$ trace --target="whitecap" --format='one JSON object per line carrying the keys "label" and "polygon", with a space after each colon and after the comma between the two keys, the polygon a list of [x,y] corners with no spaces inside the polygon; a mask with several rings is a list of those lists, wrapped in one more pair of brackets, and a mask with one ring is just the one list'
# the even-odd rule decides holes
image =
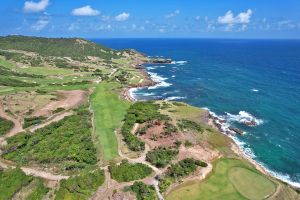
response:
{"label": "whitecap", "polygon": [[164,100],[170,101],[177,100],[184,99],[187,97],[173,96],[171,97],[164,98],[166,99]]}
{"label": "whitecap", "polygon": [[180,65],[184,65],[188,62],[186,61],[172,61],[171,65],[172,64]]}
{"label": "whitecap", "polygon": [[174,78],[177,76],[173,75],[170,77]]}
{"label": "whitecap", "polygon": [[171,83],[167,83],[165,80],[169,79],[158,75],[157,73],[149,72],[148,72],[151,77],[152,80],[157,83],[156,85],[148,87],[148,89],[156,89],[162,87],[168,87],[172,85]]}
{"label": "whitecap", "polygon": [[259,92],[259,90],[254,88],[250,90],[253,92]]}
{"label": "whitecap", "polygon": [[261,125],[263,122],[263,120],[255,118],[254,116],[249,113],[245,111],[241,111],[236,115],[229,113],[225,113],[228,115],[224,117],[226,118],[228,122],[236,122],[245,124],[248,123],[255,122],[256,125]]}

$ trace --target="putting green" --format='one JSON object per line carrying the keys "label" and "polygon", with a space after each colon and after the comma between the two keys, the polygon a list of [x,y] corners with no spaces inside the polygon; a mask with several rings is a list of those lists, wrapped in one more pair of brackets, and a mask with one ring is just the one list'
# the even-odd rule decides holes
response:
{"label": "putting green", "polygon": [[170,192],[166,197],[167,200],[241,200],[252,199],[250,200],[262,199],[266,196],[273,194],[276,188],[274,183],[262,175],[251,165],[247,162],[243,160],[235,159],[221,158],[214,162],[213,172],[202,182],[188,182],[177,187]]}
{"label": "putting green", "polygon": [[234,167],[229,170],[229,171],[228,175],[229,179],[238,191],[244,196],[252,200],[257,200],[264,199],[269,196],[275,192],[276,188],[273,182],[261,175],[245,168],[238,167]]}

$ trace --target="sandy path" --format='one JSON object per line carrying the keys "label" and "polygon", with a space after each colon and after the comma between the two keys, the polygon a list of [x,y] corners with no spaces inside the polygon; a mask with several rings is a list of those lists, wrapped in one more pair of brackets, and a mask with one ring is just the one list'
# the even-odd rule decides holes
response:
{"label": "sandy path", "polygon": [[57,101],[52,101],[46,105],[41,109],[37,111],[32,115],[36,116],[39,116],[48,115],[54,110],[58,108],[61,108],[68,109],[76,107],[82,104],[86,101],[87,92],[82,90],[73,90],[69,91],[57,91],[57,94],[59,98]]}
{"label": "sandy path", "polygon": [[0,117],[13,122],[14,123],[14,127],[4,136],[0,137],[0,144],[5,141],[5,139],[13,136],[20,132],[24,131],[22,127],[22,125],[20,121],[20,120],[14,118],[8,115],[4,110],[2,102],[0,102]]}
{"label": "sandy path", "polygon": [[[59,181],[63,179],[68,179],[69,177],[70,176],[57,175],[47,172],[41,170],[33,169],[35,168],[24,167],[19,168],[27,175],[30,175],[53,181]],[[3,160],[0,160],[0,167],[5,169],[10,168],[15,168],[15,166]]]}
{"label": "sandy path", "polygon": [[44,127],[51,124],[51,123],[60,121],[61,120],[67,116],[69,116],[73,114],[72,112],[63,112],[65,113],[61,113],[52,117],[52,118],[44,123],[40,124],[29,129],[30,133],[31,132],[37,131],[36,130]]}

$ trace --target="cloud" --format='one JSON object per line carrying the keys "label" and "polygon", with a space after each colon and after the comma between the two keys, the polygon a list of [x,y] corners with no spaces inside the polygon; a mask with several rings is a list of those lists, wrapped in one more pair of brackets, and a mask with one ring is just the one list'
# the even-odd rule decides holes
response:
{"label": "cloud", "polygon": [[39,12],[44,11],[49,4],[49,0],[42,0],[38,2],[30,1],[26,1],[24,4],[24,9],[23,7],[24,12]]}
{"label": "cloud", "polygon": [[39,18],[35,24],[33,24],[31,28],[36,31],[40,31],[44,29],[49,23],[50,22],[50,18],[47,16],[43,16]]}
{"label": "cloud", "polygon": [[180,14],[180,10],[175,10],[175,11],[166,15],[165,18],[167,19],[175,17]]}
{"label": "cloud", "polygon": [[231,25],[238,24],[246,24],[250,23],[250,20],[253,13],[251,9],[249,9],[245,12],[242,12],[240,13],[236,16],[234,16],[233,12],[231,10],[227,11],[225,15],[223,16],[219,16],[218,19],[218,23],[223,24]]}
{"label": "cloud", "polygon": [[296,26],[292,20],[282,20],[284,21],[279,21],[278,24],[279,29],[292,29],[296,28]]}
{"label": "cloud", "polygon": [[124,12],[120,14],[115,17],[115,20],[118,21],[124,21],[128,20],[129,16],[130,18],[130,13],[126,13]]}
{"label": "cloud", "polygon": [[72,15],[77,16],[96,16],[100,14],[100,11],[94,9],[89,5],[86,6],[78,8],[72,10]]}

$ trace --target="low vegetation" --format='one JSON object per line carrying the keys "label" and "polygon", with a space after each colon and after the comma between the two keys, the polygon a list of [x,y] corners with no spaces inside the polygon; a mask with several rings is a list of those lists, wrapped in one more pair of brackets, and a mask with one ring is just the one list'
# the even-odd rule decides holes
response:
{"label": "low vegetation", "polygon": [[97,163],[96,150],[93,144],[91,136],[91,124],[90,119],[91,115],[85,107],[81,107],[74,115],[67,117],[60,121],[51,124],[43,128],[39,129],[34,133],[27,133],[19,134],[6,140],[8,143],[3,150],[3,157],[6,159],[12,160],[18,163],[26,164],[32,162],[42,164],[60,164],[63,170],[72,170],[85,167],[87,165],[93,165]]}
{"label": "low vegetation", "polygon": [[155,189],[153,185],[147,185],[142,182],[134,182],[134,184],[126,188],[125,187],[125,191],[130,191],[134,193],[135,193],[136,199],[139,200],[158,200]]}
{"label": "low vegetation", "polygon": [[59,189],[56,193],[55,198],[55,200],[78,199],[83,200],[87,200],[97,189],[99,187],[104,183],[105,178],[103,170],[99,169],[97,169],[93,171],[86,171],[82,172],[78,175],[69,178],[69,179],[61,181]]}
{"label": "low vegetation", "polygon": [[21,87],[34,87],[39,85],[40,84],[36,83],[31,82],[33,83],[23,81],[13,78],[2,76],[0,76],[0,85],[4,86]]}
{"label": "low vegetation", "polygon": [[206,163],[202,161],[196,160],[192,158],[188,158],[184,159],[175,164],[172,164],[168,169],[164,178],[160,180],[159,187],[159,188],[161,192],[165,192],[170,185],[174,182],[183,178],[191,174],[196,171],[199,166],[203,167],[207,167],[207,163]]}
{"label": "low vegetation", "polygon": [[43,181],[40,179],[36,179],[36,181],[35,185],[33,189],[30,193],[26,198],[26,200],[42,200],[44,196],[48,193],[49,189],[45,187]]}
{"label": "low vegetation", "polygon": [[145,143],[142,141],[136,136],[131,133],[133,127],[135,123],[143,123],[155,120],[167,120],[168,118],[167,116],[163,115],[158,111],[159,107],[159,105],[151,101],[147,101],[149,102],[137,102],[131,106],[128,110],[124,120],[124,124],[122,127],[121,133],[122,133],[124,140],[128,146],[129,149],[133,151],[140,151],[145,149]]}
{"label": "low vegetation", "polygon": [[141,163],[132,164],[127,161],[128,160],[123,160],[121,164],[119,165],[113,165],[109,166],[109,170],[112,178],[117,181],[120,182],[128,182],[136,180],[142,179],[148,176],[152,173],[152,169],[146,165],[145,165]]}
{"label": "low vegetation", "polygon": [[194,131],[201,132],[201,134],[204,130],[203,127],[199,124],[195,122],[189,120],[183,119],[184,120],[180,120],[177,124],[181,131],[189,130]]}
{"label": "low vegetation", "polygon": [[14,125],[13,122],[7,120],[2,118],[0,118],[0,136],[5,135],[8,131],[12,129]]}
{"label": "low vegetation", "polygon": [[176,156],[178,154],[178,150],[168,149],[169,148],[164,148],[160,147],[162,148],[157,148],[153,150],[148,152],[146,156],[146,160],[152,164],[153,165],[160,168],[166,167]]}
{"label": "low vegetation", "polygon": [[46,118],[47,117],[40,116],[38,117],[28,117],[24,119],[23,128],[27,128],[34,125],[37,125],[43,122]]}
{"label": "low vegetation", "polygon": [[0,200],[4,200],[11,199],[15,193],[21,189],[24,186],[28,185],[33,179],[32,177],[28,176],[27,176],[18,168],[14,169],[9,169],[4,171],[0,171]]}

